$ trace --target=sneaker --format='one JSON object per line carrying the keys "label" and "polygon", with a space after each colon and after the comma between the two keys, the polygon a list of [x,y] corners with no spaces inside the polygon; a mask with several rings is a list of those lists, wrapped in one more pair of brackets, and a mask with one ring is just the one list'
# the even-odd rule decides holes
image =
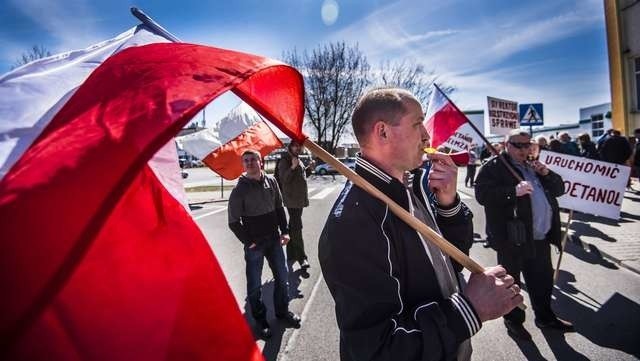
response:
{"label": "sneaker", "polygon": [[523,341],[532,341],[532,336],[524,327],[521,323],[517,323],[506,319],[505,318],[504,323],[507,329],[509,335],[514,338]]}
{"label": "sneaker", "polygon": [[310,265],[307,260],[306,258],[305,260],[302,260],[304,261],[300,263],[301,268],[303,271],[307,271],[310,267]]}
{"label": "sneaker", "polygon": [[277,318],[283,321],[291,326],[295,328],[299,328],[301,324],[301,318],[297,315],[290,311],[285,315],[277,315]]}
{"label": "sneaker", "polygon": [[553,329],[558,330],[564,332],[571,332],[575,331],[573,324],[571,322],[560,319],[556,317],[554,320],[548,321],[543,321],[536,319],[535,324],[538,328],[543,329]]}
{"label": "sneaker", "polygon": [[265,320],[267,319],[263,319],[261,320],[257,320],[258,325],[259,329],[259,334],[260,338],[265,339],[269,339],[272,335],[272,334],[269,323]]}

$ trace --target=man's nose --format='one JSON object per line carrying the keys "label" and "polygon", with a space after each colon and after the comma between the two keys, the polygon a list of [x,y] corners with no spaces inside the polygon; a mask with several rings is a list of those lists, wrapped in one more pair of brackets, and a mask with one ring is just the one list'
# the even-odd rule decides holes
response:
{"label": "man's nose", "polygon": [[428,132],[424,123],[420,126],[420,130],[422,139],[423,142],[427,142],[430,140],[430,136]]}

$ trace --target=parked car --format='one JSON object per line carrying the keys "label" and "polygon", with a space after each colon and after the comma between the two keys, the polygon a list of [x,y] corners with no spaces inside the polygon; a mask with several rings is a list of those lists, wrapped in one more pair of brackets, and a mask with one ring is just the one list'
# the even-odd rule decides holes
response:
{"label": "parked car", "polygon": [[[339,173],[328,163],[324,163],[317,166],[316,167],[314,173],[318,175],[322,175],[333,174]],[[355,166],[356,158],[352,157],[347,157],[349,158],[340,158],[339,160],[349,168],[353,170],[355,170]]]}
{"label": "parked car", "polygon": [[184,155],[178,157],[180,167],[182,168],[186,168],[203,167],[204,163],[200,160],[192,156]]}

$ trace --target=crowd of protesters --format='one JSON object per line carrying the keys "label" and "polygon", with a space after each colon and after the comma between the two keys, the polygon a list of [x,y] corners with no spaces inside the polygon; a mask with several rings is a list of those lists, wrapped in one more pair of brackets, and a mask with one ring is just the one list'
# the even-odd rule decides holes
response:
{"label": "crowd of protesters", "polygon": [[[611,129],[607,130],[603,135],[593,141],[588,133],[581,133],[574,141],[567,132],[560,133],[556,136],[538,136],[532,139],[534,146],[533,152],[537,154],[541,150],[546,150],[550,151],[623,165],[627,165],[632,168],[630,177],[640,177],[640,128],[634,130],[634,136],[627,137],[623,136],[619,130]],[[483,163],[493,154],[487,147],[480,153],[480,157]],[[500,152],[503,146],[503,143],[494,143],[493,146]],[[631,187],[631,181],[629,180],[627,187]]]}

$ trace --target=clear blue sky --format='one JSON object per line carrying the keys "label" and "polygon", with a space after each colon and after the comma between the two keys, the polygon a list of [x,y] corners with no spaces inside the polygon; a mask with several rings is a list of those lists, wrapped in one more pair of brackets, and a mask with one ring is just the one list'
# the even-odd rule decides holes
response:
{"label": "clear blue sky", "polygon": [[[205,1],[152,1],[26,0],[1,0],[0,23],[0,73],[6,72],[19,56],[33,45],[43,45],[54,53],[81,48],[116,35],[136,25],[138,21],[128,12],[131,5],[139,7],[183,41],[234,49],[279,58],[286,49],[310,49],[331,41],[357,42],[373,66],[384,60],[410,60],[423,63],[445,82],[458,88],[451,98],[463,109],[484,109],[487,95],[521,102],[544,102],[545,124],[577,122],[579,108],[610,101],[603,0],[540,0],[536,1],[472,0],[355,1],[337,0]],[[213,104],[207,108],[207,117],[219,118],[232,101],[222,98],[219,105]]]}

